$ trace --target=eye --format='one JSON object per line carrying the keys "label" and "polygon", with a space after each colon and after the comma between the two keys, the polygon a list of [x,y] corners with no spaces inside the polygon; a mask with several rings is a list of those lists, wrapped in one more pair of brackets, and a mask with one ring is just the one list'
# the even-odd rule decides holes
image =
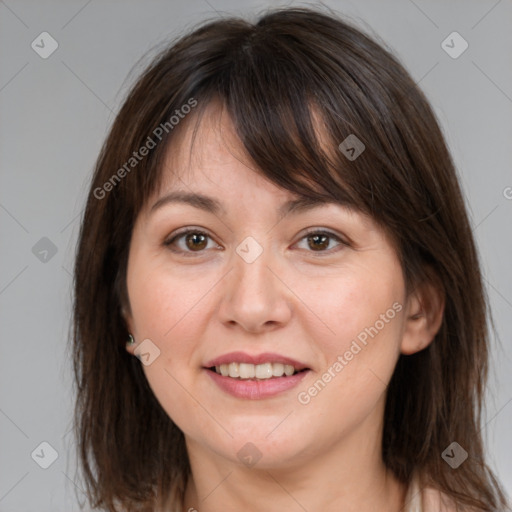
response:
{"label": "eye", "polygon": [[[313,252],[317,252],[330,253],[335,252],[341,248],[339,246],[348,246],[349,244],[343,240],[338,236],[332,232],[319,230],[310,230],[306,235],[301,238],[301,241],[306,240],[307,246]],[[337,241],[338,248],[328,249],[331,241]]]}
{"label": "eye", "polygon": [[[210,238],[209,234],[201,230],[192,228],[188,228],[177,233],[170,239],[164,242],[164,245],[170,248],[173,252],[182,253],[195,253],[200,252],[208,247],[208,239]],[[183,241],[184,245],[179,245],[179,242]],[[172,248],[178,245],[178,249]]]}
{"label": "eye", "polygon": [[[199,253],[208,248],[208,241],[212,241],[209,234],[199,229],[191,228],[187,228],[175,234],[168,240],[164,242],[165,246],[169,247],[171,251],[183,254]],[[332,232],[321,230],[311,230],[299,240],[301,241],[306,240],[307,246],[313,252],[332,253],[340,249],[340,247],[329,248],[331,241],[335,241],[338,246],[349,246],[349,244]],[[184,241],[184,245],[179,244]]]}

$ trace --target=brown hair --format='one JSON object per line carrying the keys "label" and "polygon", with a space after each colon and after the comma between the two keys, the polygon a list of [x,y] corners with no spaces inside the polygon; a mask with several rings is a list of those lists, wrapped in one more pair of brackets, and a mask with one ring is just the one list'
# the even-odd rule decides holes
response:
{"label": "brown hair", "polygon": [[[130,91],[115,120],[98,158],[81,226],[74,277],[73,355],[77,397],[74,423],[89,502],[106,510],[153,510],[160,501],[180,504],[190,472],[183,436],[152,394],[139,361],[124,350],[128,332],[120,309],[129,307],[126,289],[127,259],[133,223],[146,200],[159,186],[164,155],[174,136],[194,117],[198,123],[206,106],[218,99],[231,117],[244,148],[258,171],[278,185],[301,196],[339,201],[371,215],[381,226],[392,233],[409,291],[426,280],[439,282],[446,300],[443,322],[433,342],[422,352],[400,357],[388,388],[381,455],[385,463],[403,483],[409,483],[414,470],[424,476],[424,482],[446,493],[461,506],[471,506],[480,511],[496,511],[506,504],[502,490],[485,462],[480,430],[481,412],[488,357],[487,308],[475,245],[451,156],[434,115],[424,95],[391,52],[336,15],[302,8],[268,11],[253,24],[237,17],[210,21],[175,42],[156,57]],[[469,452],[469,459],[454,471],[440,455],[454,440]],[[365,144],[365,151],[355,160],[348,159],[337,146],[352,134]],[[168,120],[186,105],[194,105],[193,114],[176,124]],[[144,157],[130,160],[150,140],[155,144]],[[323,141],[315,129],[314,119],[321,120]]]}

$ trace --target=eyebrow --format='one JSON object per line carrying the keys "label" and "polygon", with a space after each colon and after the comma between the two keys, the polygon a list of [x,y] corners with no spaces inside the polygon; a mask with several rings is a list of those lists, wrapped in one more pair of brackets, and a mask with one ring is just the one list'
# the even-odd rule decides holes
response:
{"label": "eyebrow", "polygon": [[[165,205],[178,203],[186,204],[218,216],[225,216],[227,212],[220,202],[216,199],[202,194],[177,191],[168,194],[162,197],[155,202],[151,208],[150,215]],[[339,204],[335,201],[324,200],[305,197],[301,197],[287,201],[278,209],[278,215],[283,216],[291,213],[298,214],[329,204]]]}

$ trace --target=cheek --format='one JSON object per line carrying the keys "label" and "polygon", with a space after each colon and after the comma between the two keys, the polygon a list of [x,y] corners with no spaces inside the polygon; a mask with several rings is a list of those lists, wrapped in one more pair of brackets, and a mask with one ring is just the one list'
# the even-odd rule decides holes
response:
{"label": "cheek", "polygon": [[363,266],[352,267],[338,282],[332,281],[329,286],[308,291],[308,301],[316,306],[321,321],[330,328],[321,335],[310,333],[315,342],[315,349],[322,352],[322,366],[316,374],[313,382],[300,389],[297,395],[298,400],[309,413],[321,414],[327,409],[342,423],[360,420],[372,410],[384,392],[394,370],[399,354],[400,340],[403,327],[403,310],[404,292],[401,270],[397,263],[389,261],[387,265]]}
{"label": "cheek", "polygon": [[127,285],[133,317],[135,321],[135,336],[137,340],[150,339],[158,348],[159,354],[150,365],[144,365],[143,369],[149,384],[155,396],[167,413],[180,428],[190,428],[190,423],[197,429],[204,423],[208,423],[208,416],[205,417],[204,410],[188,393],[194,389],[194,379],[196,375],[190,368],[199,368],[198,342],[203,336],[208,300],[207,293],[219,279],[207,274],[201,278],[185,272],[177,273],[167,265],[161,265],[155,262],[152,267],[149,263],[150,259],[146,258],[142,266],[142,260],[134,257],[128,270]]}
{"label": "cheek", "polygon": [[332,359],[349,349],[353,340],[358,339],[363,343],[371,339],[380,340],[373,344],[377,350],[390,349],[394,356],[394,351],[390,344],[397,345],[401,326],[401,317],[398,310],[402,309],[404,299],[403,294],[404,290],[400,267],[391,259],[378,265],[355,265],[345,268],[338,276],[320,280],[313,287],[311,279],[306,282],[298,280],[295,286],[299,296],[307,298],[307,303],[317,319],[316,325],[320,328],[316,336],[312,330],[310,335],[318,341],[318,348]]}
{"label": "cheek", "polygon": [[[136,327],[139,333],[139,337],[153,337],[165,344],[170,344],[178,332],[180,338],[189,336],[194,330],[198,323],[192,320],[200,309],[202,300],[207,290],[213,286],[215,280],[210,276],[200,279],[189,276],[184,273],[178,273],[173,269],[159,263],[140,265],[135,258],[133,264],[133,272],[128,274],[128,291],[132,308],[133,316],[136,320]],[[189,347],[189,343],[179,343]]]}

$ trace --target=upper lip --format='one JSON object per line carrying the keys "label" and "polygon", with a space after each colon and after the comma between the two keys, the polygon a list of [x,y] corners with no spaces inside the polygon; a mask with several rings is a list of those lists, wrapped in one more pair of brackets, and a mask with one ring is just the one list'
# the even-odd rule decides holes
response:
{"label": "upper lip", "polygon": [[278,354],[269,352],[253,355],[242,352],[232,352],[220,356],[207,362],[204,366],[205,368],[209,368],[223,364],[228,364],[233,362],[240,363],[254,364],[255,365],[267,363],[279,363],[287,365],[291,365],[297,370],[302,370],[308,368],[306,364],[288,357]]}

